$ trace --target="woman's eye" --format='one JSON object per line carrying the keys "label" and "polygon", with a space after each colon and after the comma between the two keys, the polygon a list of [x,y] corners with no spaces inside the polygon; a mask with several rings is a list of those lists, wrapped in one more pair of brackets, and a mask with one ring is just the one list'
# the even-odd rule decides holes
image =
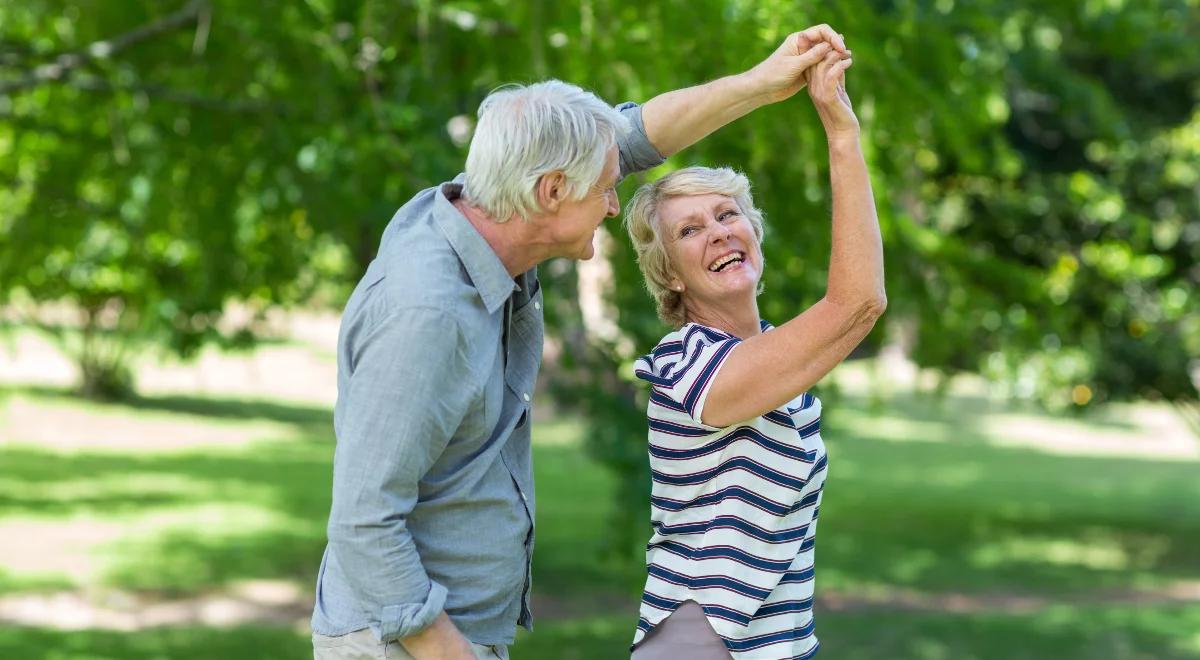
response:
{"label": "woman's eye", "polygon": [[681,230],[680,235],[681,237],[685,237],[694,234],[698,229],[694,226],[687,226]]}
{"label": "woman's eye", "polygon": [[731,217],[738,215],[737,211],[731,210],[727,210],[720,213],[718,217],[718,221],[723,221]]}

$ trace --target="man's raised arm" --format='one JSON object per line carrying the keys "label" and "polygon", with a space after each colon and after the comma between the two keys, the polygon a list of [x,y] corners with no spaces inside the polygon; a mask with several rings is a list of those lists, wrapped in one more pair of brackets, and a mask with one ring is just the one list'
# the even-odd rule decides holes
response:
{"label": "man's raised arm", "polygon": [[747,71],[718,79],[708,83],[661,94],[646,102],[640,110],[647,137],[663,157],[668,157],[702,139],[714,131],[762,106],[789,98],[805,86],[805,71],[822,60],[831,48],[847,57],[849,53],[842,38],[827,25],[823,24],[789,35],[771,55]]}

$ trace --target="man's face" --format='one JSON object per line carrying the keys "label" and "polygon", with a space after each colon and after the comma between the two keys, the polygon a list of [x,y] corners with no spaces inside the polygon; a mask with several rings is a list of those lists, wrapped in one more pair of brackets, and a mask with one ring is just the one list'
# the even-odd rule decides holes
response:
{"label": "man's face", "polygon": [[555,217],[550,219],[546,229],[555,244],[555,256],[584,260],[590,259],[594,254],[593,240],[595,231],[606,218],[617,216],[621,210],[615,187],[620,175],[617,146],[613,145],[608,151],[605,167],[599,179],[583,199],[564,201]]}

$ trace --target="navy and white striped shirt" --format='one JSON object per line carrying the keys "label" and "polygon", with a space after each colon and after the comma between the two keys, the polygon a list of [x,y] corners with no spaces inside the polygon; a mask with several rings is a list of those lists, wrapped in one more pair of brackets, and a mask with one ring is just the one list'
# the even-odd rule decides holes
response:
{"label": "navy and white striped shirt", "polygon": [[[634,645],[687,599],[700,603],[710,624],[736,659],[811,658],[818,650],[813,614],[814,540],[828,458],[820,435],[820,401],[808,392],[762,416],[720,429],[701,423],[704,402],[722,364],[741,339],[715,329],[691,322],[667,336],[636,364],[636,375],[652,385],[648,411],[650,463],[653,477],[651,518],[654,532],[647,549],[648,574]],[[764,332],[772,327],[763,321]]]}

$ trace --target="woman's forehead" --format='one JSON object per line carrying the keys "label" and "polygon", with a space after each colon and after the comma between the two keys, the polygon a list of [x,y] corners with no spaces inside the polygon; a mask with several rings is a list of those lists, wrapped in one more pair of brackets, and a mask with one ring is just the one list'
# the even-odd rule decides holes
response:
{"label": "woman's forehead", "polygon": [[674,222],[695,215],[701,215],[727,204],[736,204],[736,200],[729,196],[717,193],[698,194],[667,197],[660,205],[660,216],[666,222]]}

